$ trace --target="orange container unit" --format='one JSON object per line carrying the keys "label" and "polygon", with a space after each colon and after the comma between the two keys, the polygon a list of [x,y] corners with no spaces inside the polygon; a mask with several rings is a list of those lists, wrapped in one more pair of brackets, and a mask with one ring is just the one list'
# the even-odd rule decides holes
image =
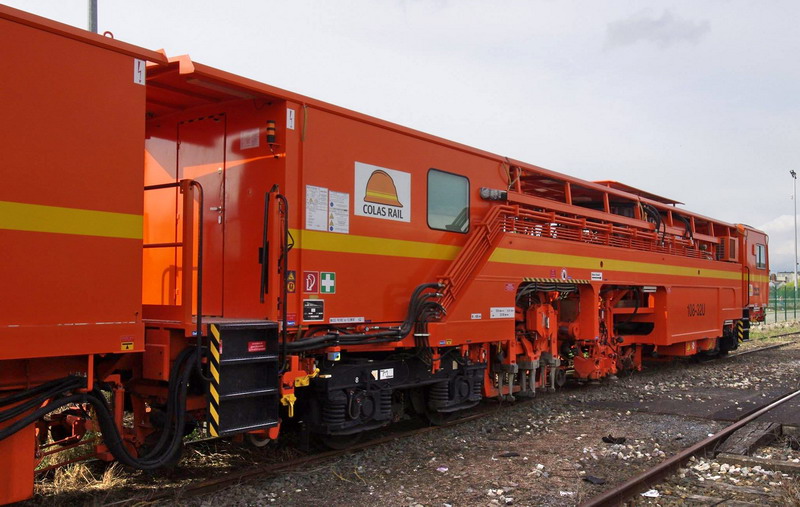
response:
{"label": "orange container unit", "polygon": [[36,19],[8,8],[0,9],[0,44],[3,48],[3,89],[5,117],[2,134],[4,150],[3,181],[0,191],[0,232],[4,246],[4,261],[0,266],[5,288],[0,313],[0,330],[4,344],[0,360],[143,350],[143,329],[141,319],[142,165],[146,60],[161,57],[106,38]]}
{"label": "orange container unit", "polygon": [[[105,373],[116,354],[130,354],[144,349],[141,291],[141,276],[144,106],[146,61],[162,61],[162,55],[0,6],[0,40],[3,68],[2,91],[4,115],[0,135],[3,148],[2,185],[0,189],[0,240],[4,245],[0,273],[3,285],[0,307],[0,391],[28,388],[67,376],[84,376],[84,388],[105,377],[94,372],[104,354]],[[0,441],[0,452],[13,472],[0,476],[0,503],[18,501],[32,495],[35,434],[48,429],[31,424]],[[2,424],[3,430],[21,419],[15,417]]]}

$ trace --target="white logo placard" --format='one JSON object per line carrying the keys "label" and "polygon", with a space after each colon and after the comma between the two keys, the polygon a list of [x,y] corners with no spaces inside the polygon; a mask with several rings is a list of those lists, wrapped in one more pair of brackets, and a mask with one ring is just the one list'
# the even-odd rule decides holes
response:
{"label": "white logo placard", "polygon": [[354,215],[404,222],[411,222],[411,177],[410,173],[380,167],[363,163],[355,162]]}

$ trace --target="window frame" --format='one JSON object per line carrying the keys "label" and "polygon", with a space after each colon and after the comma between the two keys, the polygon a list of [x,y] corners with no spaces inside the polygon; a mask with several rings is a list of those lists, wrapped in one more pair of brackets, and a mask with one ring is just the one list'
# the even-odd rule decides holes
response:
{"label": "window frame", "polygon": [[[426,174],[426,223],[429,229],[439,231],[456,233],[461,234],[467,234],[471,229],[471,217],[469,216],[471,211],[471,183],[469,177],[464,175],[431,167]],[[430,182],[430,176],[433,171],[440,173],[463,178],[467,183],[466,201],[467,217],[467,229],[462,231],[443,228],[435,227],[430,224],[430,191],[431,187]]]}
{"label": "window frame", "polygon": [[766,245],[758,243],[756,245],[756,252],[755,261],[756,269],[766,269]]}

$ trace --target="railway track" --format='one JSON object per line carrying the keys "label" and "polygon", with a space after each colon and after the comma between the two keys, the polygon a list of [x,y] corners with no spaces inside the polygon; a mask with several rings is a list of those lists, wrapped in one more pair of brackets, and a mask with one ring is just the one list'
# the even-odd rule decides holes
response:
{"label": "railway track", "polygon": [[[444,428],[452,427],[487,417],[493,414],[503,406],[501,402],[481,404],[476,412],[462,418],[437,426],[424,426],[402,431],[398,431],[352,445],[345,449],[323,451],[276,463],[254,466],[217,477],[196,481],[177,489],[164,490],[106,504],[118,507],[162,502],[167,500],[188,499],[210,494],[228,487],[255,480],[269,478],[308,466],[322,463],[335,458],[358,452],[383,444],[397,440],[411,438]],[[663,477],[693,455],[703,451],[765,411],[759,411],[688,449],[683,453],[664,462],[668,468],[660,469],[647,478],[640,478],[625,487],[634,493],[622,492],[612,494],[617,495],[633,494],[659,478]],[[795,341],[788,341],[729,354],[725,359],[761,352],[789,345]],[[517,401],[515,405],[522,405],[534,402],[535,398],[528,398]],[[800,333],[790,333],[769,338],[780,338],[800,335]],[[614,503],[598,503],[586,505],[611,505]],[[197,442],[209,442],[209,438]]]}
{"label": "railway track", "polygon": [[746,417],[726,427],[709,437],[691,446],[680,453],[660,463],[654,467],[632,478],[624,483],[593,498],[581,504],[580,507],[601,507],[618,505],[673,473],[682,465],[689,461],[693,456],[697,456],[711,449],[733,433],[771,410],[800,395],[800,390],[797,390],[774,400],[767,405]]}

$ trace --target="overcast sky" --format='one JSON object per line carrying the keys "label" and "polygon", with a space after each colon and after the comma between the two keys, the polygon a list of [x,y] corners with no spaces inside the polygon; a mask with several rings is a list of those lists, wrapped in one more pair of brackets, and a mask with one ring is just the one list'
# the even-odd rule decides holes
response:
{"label": "overcast sky", "polygon": [[[789,169],[800,170],[800,2],[744,0],[666,1],[601,0],[587,1],[399,0],[239,1],[99,0],[99,31],[111,31],[117,39],[152,49],[164,48],[169,56],[187,53],[200,62],[423,131],[588,180],[615,180],[686,203],[687,209],[721,220],[757,226],[769,232],[772,270],[791,270],[794,256],[792,182]],[[87,0],[11,0],[6,4],[85,29]]]}

